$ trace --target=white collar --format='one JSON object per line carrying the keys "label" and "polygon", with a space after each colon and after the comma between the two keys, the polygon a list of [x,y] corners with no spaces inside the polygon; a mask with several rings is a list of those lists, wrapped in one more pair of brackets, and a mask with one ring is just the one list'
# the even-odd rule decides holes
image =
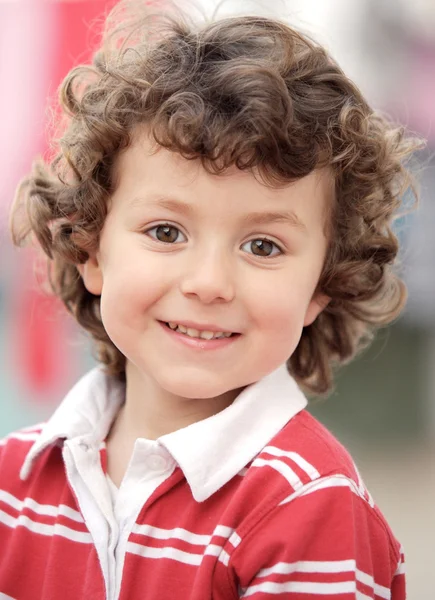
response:
{"label": "white collar", "polygon": [[[195,500],[204,501],[229,481],[254,458],[293,416],[306,407],[307,400],[284,365],[261,380],[245,388],[228,408],[213,416],[161,437],[157,441],[170,453],[185,475]],[[98,443],[104,440],[117,413],[124,400],[125,388],[124,384],[107,375],[99,366],[86,374],[71,390],[48,422],[28,453],[19,475],[23,480],[29,476],[35,459],[49,446],[64,438],[69,439],[83,436]]]}

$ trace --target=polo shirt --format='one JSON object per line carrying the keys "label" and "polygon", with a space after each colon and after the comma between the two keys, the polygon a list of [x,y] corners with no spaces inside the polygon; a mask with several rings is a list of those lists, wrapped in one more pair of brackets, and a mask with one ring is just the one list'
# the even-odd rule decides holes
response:
{"label": "polo shirt", "polygon": [[82,378],[71,390],[47,424],[13,433],[0,443],[0,597],[18,600],[87,599],[227,600],[239,598],[267,599],[356,598],[405,599],[403,554],[401,548],[369,494],[349,454],[327,430],[305,411],[306,399],[284,366],[242,391],[228,408],[213,416],[154,440],[138,439],[120,489],[111,489],[106,474],[105,438],[125,398],[125,385],[96,368]]}

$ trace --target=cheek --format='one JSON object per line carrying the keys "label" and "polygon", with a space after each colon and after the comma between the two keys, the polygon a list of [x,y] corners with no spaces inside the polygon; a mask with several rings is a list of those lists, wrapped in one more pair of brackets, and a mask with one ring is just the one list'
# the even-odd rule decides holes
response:
{"label": "cheek", "polygon": [[113,262],[104,272],[101,299],[101,311],[103,322],[109,334],[112,327],[119,329],[123,326],[133,326],[145,318],[147,310],[162,296],[164,283],[160,270],[153,268],[152,261],[129,260],[125,255],[125,260]]}
{"label": "cheek", "polygon": [[304,324],[305,314],[311,298],[311,286],[291,285],[284,281],[258,288],[252,297],[255,299],[251,305],[251,317],[259,331],[269,338],[268,345],[272,348],[274,344],[288,348],[292,353],[300,338]]}
{"label": "cheek", "polygon": [[253,301],[252,306],[258,319],[272,329],[293,325],[299,323],[303,324],[305,313],[311,297],[311,292],[303,286],[298,285],[294,285],[284,282],[285,283],[269,285],[258,288],[253,296]]}
{"label": "cheek", "polygon": [[274,348],[278,351],[284,350],[287,359],[293,352],[301,336],[303,324],[303,315],[300,310],[293,306],[291,301],[285,302],[275,303],[263,318],[263,331],[269,336],[268,345],[269,348]]}

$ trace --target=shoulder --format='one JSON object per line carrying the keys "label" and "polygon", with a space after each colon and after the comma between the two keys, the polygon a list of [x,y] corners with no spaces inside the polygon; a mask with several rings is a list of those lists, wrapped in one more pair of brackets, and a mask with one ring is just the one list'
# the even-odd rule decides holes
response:
{"label": "shoulder", "polygon": [[11,433],[2,439],[0,439],[0,500],[11,494],[19,496],[25,495],[27,487],[32,484],[30,480],[24,482],[20,477],[20,472],[28,454],[41,435],[44,424],[39,424],[34,426],[21,429]]}
{"label": "shoulder", "polygon": [[303,410],[287,423],[287,424],[275,437],[271,442],[288,450],[298,451],[304,454],[305,458],[316,465],[317,470],[322,476],[332,471],[342,471],[346,474],[352,476],[353,472],[354,463],[349,453],[346,449],[329,430],[305,410]]}
{"label": "shoulder", "polygon": [[80,521],[79,515],[75,509],[75,501],[66,483],[66,475],[62,455],[62,444],[54,442],[43,449],[30,473],[25,473],[23,467],[31,451],[38,443],[45,427],[41,424],[11,433],[0,441],[0,546],[10,542],[13,538],[20,539],[19,531],[23,530],[49,535],[57,514],[73,514],[73,520]]}
{"label": "shoulder", "polygon": [[350,486],[356,487],[370,504],[371,499],[363,483],[357,468],[350,454],[340,442],[319,422],[307,412],[303,410],[290,420],[284,427],[267,445],[254,460],[250,466],[255,467],[268,467],[269,478],[275,481],[277,494],[279,488],[288,495],[292,493],[296,494],[307,486],[311,486],[318,481],[330,477],[339,477],[343,480],[347,480]]}
{"label": "shoulder", "polygon": [[279,432],[253,461],[244,474],[244,507],[250,504],[251,510],[237,528],[238,544],[231,552],[231,564],[237,573],[242,587],[248,595],[264,590],[293,591],[299,588],[306,593],[317,591],[323,584],[325,591],[338,583],[347,592],[357,591],[371,598],[375,589],[387,593],[393,585],[403,589],[403,558],[400,546],[366,488],[349,453],[328,430],[303,410]]}
{"label": "shoulder", "polygon": [[[244,534],[271,518],[277,527],[276,534],[280,535],[280,522],[285,527],[291,525],[294,530],[314,527],[312,534],[323,530],[327,538],[329,529],[351,537],[357,529],[365,529],[364,536],[368,531],[372,539],[382,540],[386,547],[390,547],[395,561],[400,559],[400,546],[391,531],[385,519],[370,494],[350,454],[336,438],[320,423],[306,411],[301,411],[275,436],[245,470],[243,483],[240,489],[245,500],[244,505],[251,507],[242,528]],[[315,525],[319,518],[323,526]],[[306,529],[303,535],[309,535]]]}
{"label": "shoulder", "polygon": [[4,480],[6,470],[13,469],[20,469],[22,464],[31,448],[40,435],[44,426],[44,422],[36,425],[20,429],[9,434],[0,440],[0,477]]}
{"label": "shoulder", "polygon": [[348,451],[330,431],[307,411],[303,410],[290,420],[270,443],[283,449],[295,452],[304,457],[306,461],[313,465],[321,477],[334,472],[344,475],[359,482],[359,475],[352,457]]}

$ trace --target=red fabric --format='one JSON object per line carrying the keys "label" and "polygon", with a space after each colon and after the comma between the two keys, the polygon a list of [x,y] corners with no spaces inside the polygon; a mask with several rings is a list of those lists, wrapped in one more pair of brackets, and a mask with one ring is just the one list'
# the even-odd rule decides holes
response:
{"label": "red fabric", "polygon": [[[12,435],[0,448],[0,546],[3,550],[0,565],[0,593],[22,600],[70,600],[115,598],[130,600],[147,598],[162,600],[233,600],[240,597],[258,600],[305,600],[326,599],[355,600],[359,598],[405,600],[405,588],[401,550],[380,512],[373,504],[348,454],[328,432],[303,410],[294,417],[248,466],[204,502],[195,502],[181,469],[177,467],[147,500],[133,522],[126,521],[109,532],[107,521],[101,534],[90,537],[82,511],[99,510],[94,501],[81,485],[69,459],[67,476],[59,444],[48,447],[36,461],[27,482],[19,480],[18,473],[37,433],[29,432]],[[128,535],[125,556],[113,557],[121,536]],[[98,555],[97,547],[105,535],[108,540]],[[106,584],[102,575],[102,563],[108,564]],[[122,565],[122,580],[116,579],[117,565]]]}

